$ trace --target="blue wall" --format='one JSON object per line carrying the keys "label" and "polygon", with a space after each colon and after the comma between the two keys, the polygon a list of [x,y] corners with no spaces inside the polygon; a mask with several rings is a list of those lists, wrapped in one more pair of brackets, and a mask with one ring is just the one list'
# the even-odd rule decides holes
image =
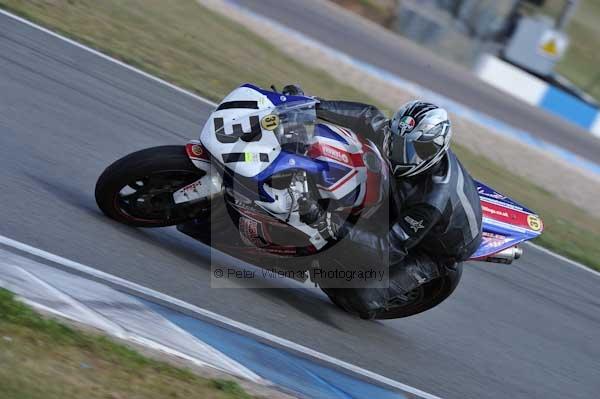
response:
{"label": "blue wall", "polygon": [[579,99],[563,91],[550,85],[539,106],[544,109],[573,123],[587,130],[591,129],[600,111]]}

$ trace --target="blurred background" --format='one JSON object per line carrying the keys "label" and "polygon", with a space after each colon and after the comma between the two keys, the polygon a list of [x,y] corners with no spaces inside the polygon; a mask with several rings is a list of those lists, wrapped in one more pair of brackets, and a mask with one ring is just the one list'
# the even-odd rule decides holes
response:
{"label": "blurred background", "polygon": [[386,27],[453,61],[468,67],[476,68],[483,54],[491,54],[576,96],[591,105],[596,105],[600,97],[600,72],[596,67],[599,55],[594,49],[600,38],[600,2],[592,0],[333,0],[333,1]]}

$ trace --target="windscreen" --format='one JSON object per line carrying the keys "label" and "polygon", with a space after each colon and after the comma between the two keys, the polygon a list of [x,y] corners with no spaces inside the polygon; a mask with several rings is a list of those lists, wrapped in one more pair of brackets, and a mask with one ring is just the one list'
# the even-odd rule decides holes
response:
{"label": "windscreen", "polygon": [[316,113],[316,101],[312,100],[292,103],[287,103],[274,108],[269,115],[262,118],[261,125],[268,130],[272,130],[281,146],[283,151],[292,152],[300,154],[304,154],[308,145],[312,139],[317,118]]}

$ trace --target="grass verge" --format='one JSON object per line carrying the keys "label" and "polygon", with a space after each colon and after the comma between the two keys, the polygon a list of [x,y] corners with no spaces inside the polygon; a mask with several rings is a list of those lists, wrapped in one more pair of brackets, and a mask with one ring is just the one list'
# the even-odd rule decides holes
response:
{"label": "grass verge", "polygon": [[76,330],[55,320],[42,317],[24,304],[16,300],[9,291],[0,288],[0,396],[4,399],[46,399],[94,398],[110,399],[129,398],[160,399],[167,398],[230,399],[247,399],[251,398],[235,381],[202,378],[185,369],[175,367],[165,362],[150,359],[123,345],[114,342],[106,337]]}
{"label": "grass verge", "polygon": [[[237,24],[202,7],[192,0],[169,2],[158,0],[106,0],[101,2],[90,0],[0,0],[0,6],[66,35],[149,72],[214,100],[218,100],[242,82],[253,82],[266,87],[273,83],[279,86],[292,82],[300,83],[307,91],[328,98],[358,99],[367,102],[373,102],[353,88],[339,83],[319,70],[307,67],[280,53],[271,45]],[[545,220],[546,230],[537,243],[600,271],[600,247],[596,244],[600,239],[600,220],[592,217],[583,210],[557,198],[538,186],[517,176],[473,153],[456,145],[455,150],[475,177],[534,209]]]}

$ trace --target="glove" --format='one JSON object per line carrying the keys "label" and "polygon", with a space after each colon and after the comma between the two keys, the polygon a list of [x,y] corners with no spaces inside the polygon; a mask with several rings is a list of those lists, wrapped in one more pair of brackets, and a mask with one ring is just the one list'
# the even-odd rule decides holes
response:
{"label": "glove", "polygon": [[325,212],[321,217],[312,227],[316,228],[319,232],[323,239],[328,240],[337,240],[340,236],[339,232],[340,228],[343,223],[340,219],[338,215],[330,212]]}
{"label": "glove", "polygon": [[312,199],[305,197],[300,197],[298,200],[298,210],[301,222],[311,226],[318,222],[324,212],[322,208],[319,206],[318,202]]}
{"label": "glove", "polygon": [[299,85],[291,84],[292,85],[287,85],[283,88],[282,93],[283,95],[288,96],[304,96],[304,94],[303,90]]}
{"label": "glove", "polygon": [[343,223],[337,214],[333,214],[325,211],[320,207],[317,201],[304,197],[298,198],[298,210],[300,217],[300,221],[318,230],[323,239],[328,240],[334,240],[338,238],[338,233],[340,228]]}

